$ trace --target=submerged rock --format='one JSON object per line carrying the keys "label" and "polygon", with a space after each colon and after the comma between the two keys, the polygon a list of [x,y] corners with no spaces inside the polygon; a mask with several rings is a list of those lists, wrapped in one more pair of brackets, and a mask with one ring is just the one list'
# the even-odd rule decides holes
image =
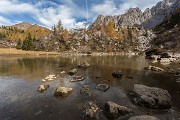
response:
{"label": "submerged rock", "polygon": [[120,117],[120,116],[124,116],[131,113],[132,111],[132,110],[126,107],[122,106],[119,105],[111,101],[108,101],[105,105],[104,107],[106,116],[107,116],[109,120],[114,120]]}
{"label": "submerged rock", "polygon": [[96,104],[96,103],[89,101],[85,103],[84,108],[83,115],[84,113],[84,118],[87,120],[99,120],[100,118],[100,110]]}
{"label": "submerged rock", "polygon": [[161,120],[153,116],[146,115],[142,115],[140,116],[134,116],[129,118],[128,120]]}
{"label": "submerged rock", "polygon": [[75,76],[77,77],[73,77],[72,81],[71,79],[70,82],[76,82],[83,81],[85,78],[81,76]]}
{"label": "submerged rock", "polygon": [[113,72],[112,75],[113,77],[118,78],[122,78],[122,72],[120,71],[115,71],[117,72]]}
{"label": "submerged rock", "polygon": [[77,69],[72,69],[74,70],[70,70],[67,74],[71,75],[72,76],[77,73]]}
{"label": "submerged rock", "polygon": [[96,87],[96,89],[100,91],[104,91],[104,92],[108,90],[109,89],[109,85],[105,84],[98,84]]}
{"label": "submerged rock", "polygon": [[41,93],[45,91],[49,88],[49,85],[40,85],[37,90],[40,94]]}
{"label": "submerged rock", "polygon": [[80,95],[81,94],[85,96],[91,96],[92,92],[89,87],[82,87],[80,91]]}
{"label": "submerged rock", "polygon": [[79,64],[77,67],[81,69],[81,68],[84,69],[90,67],[90,64],[86,62]]}
{"label": "submerged rock", "polygon": [[133,89],[130,93],[129,95],[133,98],[132,99],[136,104],[144,106],[151,108],[163,109],[167,109],[171,108],[172,101],[172,97],[170,95],[167,90],[162,90],[164,89],[154,87],[150,87],[143,85],[139,84],[135,84]]}
{"label": "submerged rock", "polygon": [[54,95],[55,97],[59,97],[58,96],[62,97],[66,97],[70,94],[72,93],[73,89],[71,88],[63,87],[59,87],[55,90]]}

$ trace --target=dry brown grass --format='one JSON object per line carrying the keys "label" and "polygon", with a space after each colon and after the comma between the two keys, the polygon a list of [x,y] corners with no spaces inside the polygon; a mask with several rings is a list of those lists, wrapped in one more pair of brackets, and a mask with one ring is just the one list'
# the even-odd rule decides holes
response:
{"label": "dry brown grass", "polygon": [[51,52],[37,51],[30,51],[18,50],[15,48],[0,48],[0,55],[57,55],[61,53],[55,52]]}

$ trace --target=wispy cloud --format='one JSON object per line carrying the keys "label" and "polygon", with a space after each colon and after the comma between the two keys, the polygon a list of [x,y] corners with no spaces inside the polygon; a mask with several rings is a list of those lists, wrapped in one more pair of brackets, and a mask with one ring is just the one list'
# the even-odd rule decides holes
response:
{"label": "wispy cloud", "polygon": [[[77,28],[84,27],[83,20],[86,16],[86,7],[85,2],[86,1],[82,0],[78,2],[74,0],[41,0],[32,2],[27,2],[27,0],[0,0],[0,24],[4,24],[6,25],[11,24],[13,20],[9,20],[11,19],[6,16],[13,16],[16,22],[18,18],[18,17],[15,16],[25,14],[27,15],[23,17],[28,17],[41,24],[50,28],[55,24],[57,24],[57,23],[60,18],[63,24],[66,28]],[[123,13],[132,7],[138,7],[143,10],[148,7],[151,7],[161,0],[97,0],[99,1],[92,0],[88,0],[89,16],[89,20],[91,21],[95,19],[99,14],[106,15],[117,15]]]}

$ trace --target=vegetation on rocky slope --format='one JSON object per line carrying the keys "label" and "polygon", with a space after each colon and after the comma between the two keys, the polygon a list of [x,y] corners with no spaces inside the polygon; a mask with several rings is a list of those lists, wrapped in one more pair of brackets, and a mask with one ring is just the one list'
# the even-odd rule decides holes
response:
{"label": "vegetation on rocky slope", "polygon": [[154,28],[154,30],[153,30],[157,36],[155,40],[154,40],[152,44],[153,44],[157,47],[160,47],[168,50],[172,50],[179,51],[180,49],[180,41],[179,43],[180,35],[179,37],[180,33],[180,8],[173,16],[168,18],[166,21]]}

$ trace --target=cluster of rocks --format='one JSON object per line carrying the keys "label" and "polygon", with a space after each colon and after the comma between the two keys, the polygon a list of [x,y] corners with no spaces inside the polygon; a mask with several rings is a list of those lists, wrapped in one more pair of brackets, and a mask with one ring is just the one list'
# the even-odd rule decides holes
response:
{"label": "cluster of rocks", "polygon": [[[127,120],[159,120],[159,119],[153,116],[146,115],[134,116],[133,116],[132,115],[136,112],[131,109],[127,107],[119,105],[118,104],[111,101],[109,101],[105,104],[103,109],[101,110],[95,102],[90,101],[86,102],[84,106],[84,110],[83,115],[84,113],[84,118],[90,120],[98,120],[102,117],[102,113],[110,120],[115,120],[121,118],[119,117],[129,117],[130,118]],[[134,87],[129,94],[130,97],[135,104],[149,108],[154,109],[171,109],[172,99],[170,95],[167,90],[162,90],[164,89],[154,87],[150,87],[143,85],[139,84],[135,84]],[[132,116],[133,117],[131,117],[128,116]]]}
{"label": "cluster of rocks", "polygon": [[[137,116],[133,116],[137,112],[125,106],[120,105],[111,101],[106,102],[101,110],[95,102],[89,101],[85,103],[83,113],[83,118],[87,120],[98,120],[102,119],[103,115],[103,114],[110,120],[114,120],[118,119],[122,117],[128,118],[128,120],[159,120],[159,119],[153,116],[145,115]],[[154,87],[150,87],[143,85],[139,84],[135,84],[133,88],[128,94],[129,98],[131,99],[133,103],[140,106],[149,108],[154,109],[170,109],[172,104],[172,98],[168,91],[163,89]],[[54,93],[55,98],[56,97],[66,97],[70,95],[73,91],[73,88],[58,86]],[[80,94],[87,96],[91,96],[92,92],[89,87],[89,85],[83,85],[81,89],[80,90]],[[99,84],[94,88],[96,89],[103,92],[107,91],[110,87],[109,85],[105,84]],[[41,93],[49,88],[49,85],[39,85],[38,92],[40,92]],[[119,79],[123,75],[121,71],[116,71],[112,73],[112,76]],[[75,76],[74,79],[69,82],[78,82],[83,80],[85,79],[79,76]],[[74,75],[79,71],[76,69],[74,69],[67,73],[72,73],[68,75]],[[149,66],[148,69],[160,71],[162,71],[162,70],[153,66]],[[89,64],[79,64],[84,67],[79,67],[79,65],[78,66],[81,70],[90,66]],[[47,78],[49,79],[54,78],[56,77],[50,74]],[[179,73],[176,74],[180,74],[180,71]]]}
{"label": "cluster of rocks", "polygon": [[55,75],[49,75],[43,79],[42,80],[42,81],[44,84],[42,84],[38,87],[37,91],[41,93],[45,91],[49,88],[49,87],[50,86],[45,84],[46,82],[50,82],[57,78]]}
{"label": "cluster of rocks", "polygon": [[178,60],[179,58],[180,57],[171,53],[163,52],[161,52],[157,49],[152,49],[154,50],[147,51],[146,54],[146,58],[152,59],[154,63],[156,62],[160,62],[162,64],[171,64],[169,63],[174,62]]}

